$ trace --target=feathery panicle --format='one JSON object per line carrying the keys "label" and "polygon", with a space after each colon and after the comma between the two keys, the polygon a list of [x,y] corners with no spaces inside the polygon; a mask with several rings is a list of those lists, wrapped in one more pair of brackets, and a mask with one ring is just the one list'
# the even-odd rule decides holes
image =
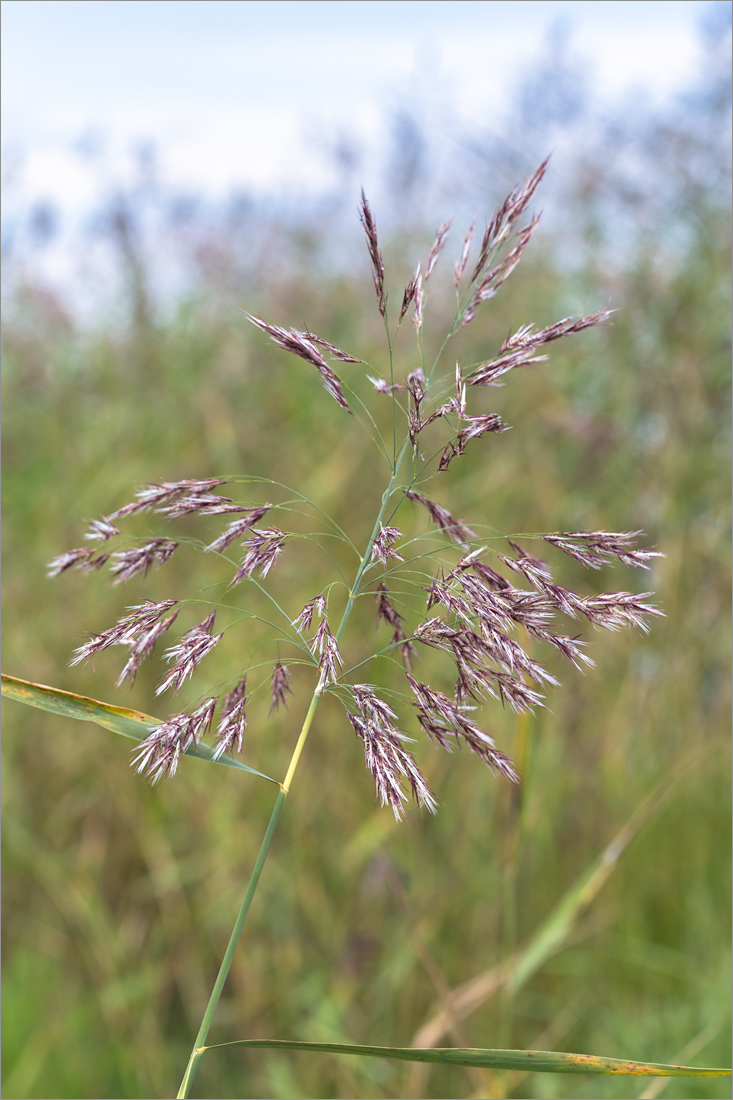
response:
{"label": "feathery panicle", "polygon": [[471,439],[479,438],[485,434],[506,431],[508,427],[497,414],[483,414],[483,415],[463,417],[469,426],[460,430],[455,439],[448,442],[441,456],[438,468],[440,472],[447,470],[453,459],[464,454],[468,443]]}
{"label": "feathery panicle", "polygon": [[203,494],[199,495],[184,496],[172,504],[155,510],[167,515],[171,518],[178,518],[195,514],[208,515],[229,514],[247,512],[248,508],[243,505],[233,503],[231,499],[212,494]]}
{"label": "feathery panicle", "polygon": [[498,590],[510,588],[511,584],[507,579],[480,560],[481,555],[485,552],[485,548],[478,548],[462,557],[450,575],[454,577],[469,571],[476,576],[483,586],[491,590]]}
{"label": "feathery panicle", "polygon": [[218,759],[225,754],[230,754],[234,751],[241,753],[243,748],[243,738],[247,723],[246,712],[246,699],[242,698],[238,703],[222,716],[217,729],[217,739],[213,752],[213,758]]}
{"label": "feathery panicle", "polygon": [[[507,430],[499,414],[468,408],[473,386],[499,386],[508,371],[547,359],[543,351],[551,343],[606,322],[612,310],[563,319],[538,330],[530,323],[512,330],[492,357],[464,369],[456,363],[455,381],[421,365],[424,288],[446,243],[449,221],[438,230],[423,273],[419,264],[405,287],[396,328],[409,312],[416,329],[419,358],[401,379],[394,379],[392,354],[388,378],[366,376],[378,393],[392,396],[394,449],[390,486],[382,501],[374,537],[361,559],[336,640],[327,618],[326,588],[302,606],[278,645],[307,646],[318,674],[313,699],[333,689],[341,700],[349,692],[355,703],[347,715],[364,751],[380,800],[402,820],[409,796],[433,813],[438,803],[405,744],[398,716],[367,684],[350,685],[339,646],[354,600],[370,591],[376,598],[378,631],[384,621],[392,632],[390,644],[379,643],[366,659],[385,658],[399,671],[401,656],[419,728],[441,748],[467,747],[496,774],[517,783],[515,766],[473,716],[489,698],[522,714],[545,707],[545,692],[560,681],[542,662],[542,652],[558,653],[580,671],[593,667],[585,639],[558,630],[559,617],[614,631],[627,626],[648,630],[648,620],[663,613],[647,600],[651,593],[614,592],[585,596],[557,583],[548,564],[511,538],[506,554],[493,550],[495,568],[485,562],[486,547],[471,548],[477,535],[443,506],[411,486],[424,486],[430,473],[446,471],[472,441]],[[266,578],[282,551],[286,533],[275,527],[258,527],[274,504],[244,505],[216,491],[228,480],[212,478],[145,484],[130,503],[91,524],[85,538],[99,547],[72,549],[48,564],[51,576],[73,569],[93,572],[110,559],[113,584],[130,579],[167,560],[179,543],[157,537],[125,551],[98,553],[110,539],[121,534],[115,520],[153,510],[168,521],[190,516],[234,515],[225,530],[203,549],[220,554],[239,541],[243,554],[229,589],[246,577]],[[466,234],[453,273],[458,305],[447,337],[472,320],[479,305],[493,297],[521,259],[540,222],[528,209],[548,165],[546,161],[496,208],[479,244],[472,225]],[[116,644],[128,648],[128,658],[116,683],[133,682],[143,661],[175,621],[180,609],[176,600],[146,601],[130,607],[111,629],[93,635],[74,652],[75,665]],[[153,729],[140,747],[134,763],[155,782],[176,772],[180,757],[210,731],[218,699],[212,696],[190,713],[176,714]],[[594,571],[611,562],[647,569],[659,552],[637,545],[642,532],[573,531],[532,537]],[[248,319],[283,349],[317,368],[326,391],[350,413],[339,378],[329,362],[363,363],[311,331],[281,328],[248,313]],[[437,564],[432,576],[416,572],[429,554],[417,553],[407,564],[394,545],[405,536],[392,522],[406,499],[424,508],[435,528],[462,549],[459,553],[444,544],[432,553]],[[179,690],[224,635],[213,635],[214,612],[165,651],[169,667],[156,691]],[[244,674],[222,702],[213,757],[242,749],[247,720],[247,678]],[[379,312],[387,320],[384,266],[373,215],[362,190],[360,216],[366,237]],[[424,645],[452,669],[453,697],[413,676],[413,662]],[[287,702],[292,690],[288,668],[278,651],[270,676],[270,713]],[[402,578],[400,612],[384,582],[369,587],[364,579],[373,563]],[[431,457],[423,459],[418,444],[420,434],[433,423],[443,436]],[[412,445],[415,467],[407,487],[396,478]],[[427,602],[421,617],[409,595],[418,593],[422,575]],[[396,434],[402,417],[402,446]]]}
{"label": "feathery panicle", "polygon": [[387,394],[388,395],[397,390],[404,389],[404,386],[394,385],[390,385],[385,379],[375,378],[367,374],[367,378],[379,393]]}
{"label": "feathery panicle", "polygon": [[[129,607],[130,614],[119,619],[115,626],[99,634],[91,634],[90,641],[75,650],[70,665],[74,666],[88,659],[95,654],[113,645],[127,645],[137,648],[155,626],[160,626],[160,618],[177,603],[174,599],[157,603],[146,599],[143,604]],[[166,630],[175,619],[175,615],[166,621]],[[160,634],[158,629],[156,637]]]}
{"label": "feathery panicle", "polygon": [[492,268],[485,270],[472,297],[463,314],[461,324],[466,325],[473,319],[476,309],[481,303],[494,297],[500,287],[519,264],[524,251],[538,227],[540,219],[538,215],[522,230],[518,233],[516,243],[512,249]]}
{"label": "feathery panicle", "polygon": [[441,747],[451,752],[454,744],[460,744],[461,740],[497,774],[501,774],[515,783],[520,780],[511,760],[497,749],[493,739],[468,719],[465,713],[466,708],[459,705],[441,693],[407,675],[407,679],[417,701],[412,705],[416,708],[419,723],[429,738]]}
{"label": "feathery panicle", "polygon": [[421,332],[423,321],[423,314],[424,292],[422,275],[420,273],[418,264],[418,274],[413,298],[414,302],[414,311],[411,317],[417,333]]}
{"label": "feathery panicle", "polygon": [[242,695],[235,702],[226,704],[217,728],[217,740],[213,752],[214,759],[218,759],[225,754],[229,754],[235,750],[241,754],[243,747],[243,736],[247,725],[246,708],[246,696],[243,691],[246,684],[246,676],[242,681]]}
{"label": "feathery panicle", "polygon": [[636,594],[621,592],[600,594],[594,597],[576,598],[575,603],[577,609],[595,626],[615,631],[627,626],[639,627],[644,633],[648,633],[650,628],[645,616],[663,617],[664,613],[654,605],[642,602],[654,593],[648,592]]}
{"label": "feathery panicle", "polygon": [[222,713],[222,717],[232,712],[237,705],[246,700],[247,676],[245,673],[230,692],[225,695]]}
{"label": "feathery panicle", "polygon": [[546,171],[549,161],[548,156],[523,185],[512,190],[500,206],[496,209],[483,237],[478,260],[473,270],[470,280],[472,284],[480,280],[493,254],[511,235],[515,224],[525,211]]}
{"label": "feathery panicle", "polygon": [[[469,286],[475,287],[462,313],[461,324],[466,325],[472,320],[479,305],[493,297],[499,288],[517,266],[539,223],[539,215],[535,216],[524,228],[515,232],[516,223],[526,210],[546,170],[549,158],[547,158],[523,186],[513,190],[496,210],[483,236],[477,260],[469,280]],[[464,243],[464,252],[456,269],[456,286],[464,271],[470,245],[470,234]],[[513,237],[515,242],[502,258],[494,262],[495,255],[504,245],[508,245]]]}
{"label": "feathery panicle", "polygon": [[256,315],[245,313],[248,320],[267,334],[279,346],[285,350],[303,359],[320,370],[327,366],[325,359],[319,350],[313,338],[295,329],[285,329],[267,322]]}
{"label": "feathery panicle", "polygon": [[378,624],[382,619],[395,629],[402,622],[402,618],[393,606],[391,602],[387,588],[383,583],[379,583],[375,595],[377,603],[377,622]]}
{"label": "feathery panicle", "polygon": [[512,570],[523,575],[533,586],[541,590],[545,584],[551,584],[553,579],[548,567],[544,561],[526,553],[514,540],[507,539],[517,555],[516,559],[500,555],[500,560]]}
{"label": "feathery panicle", "polygon": [[128,679],[133,683],[143,660],[152,654],[158,638],[168,631],[175,621],[178,615],[178,610],[172,615],[153,624],[135,640],[129,643],[131,650],[130,655],[115,685],[119,687]]}

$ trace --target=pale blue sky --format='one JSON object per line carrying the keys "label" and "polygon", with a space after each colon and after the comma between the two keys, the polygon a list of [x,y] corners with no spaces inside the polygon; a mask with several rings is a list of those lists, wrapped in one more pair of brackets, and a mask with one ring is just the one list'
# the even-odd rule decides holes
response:
{"label": "pale blue sky", "polygon": [[2,0],[2,145],[21,176],[25,202],[37,197],[83,206],[90,183],[69,146],[84,135],[104,135],[109,172],[123,172],[131,148],[142,141],[155,142],[167,177],[173,184],[216,196],[241,186],[309,191],[329,182],[323,147],[340,130],[368,147],[378,140],[386,116],[403,100],[424,103],[426,115],[446,104],[469,126],[499,115],[548,40],[548,30],[561,19],[570,39],[572,55],[586,61],[599,92],[611,99],[634,89],[660,100],[686,84],[699,58],[698,25],[712,5],[706,0],[662,0],[623,2],[556,0],[498,2],[425,0],[250,2],[236,0]]}

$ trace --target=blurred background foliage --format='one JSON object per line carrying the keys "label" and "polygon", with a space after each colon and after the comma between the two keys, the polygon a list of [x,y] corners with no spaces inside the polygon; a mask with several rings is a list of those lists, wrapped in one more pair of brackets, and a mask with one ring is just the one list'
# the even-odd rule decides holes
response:
{"label": "blurred background foliage", "polygon": [[[463,232],[555,148],[543,224],[518,270],[461,335],[454,352],[467,362],[492,355],[510,328],[612,307],[614,323],[553,347],[551,363],[517,372],[490,399],[513,431],[479,441],[427,490],[458,516],[498,533],[643,528],[664,554],[648,577],[604,570],[602,589],[652,587],[666,613],[649,635],[593,635],[597,670],[582,676],[567,667],[546,711],[528,722],[491,707],[483,719],[525,774],[518,792],[499,782],[466,753],[447,756],[420,742],[415,754],[442,803],[436,819],[413,812],[401,827],[376,805],[360,747],[337,704],[322,702],[210,1039],[254,1036],[409,1045],[441,1010],[454,1016],[435,1044],[570,1050],[667,1062],[729,1063],[730,883],[729,397],[730,317],[729,26],[715,27],[699,84],[663,115],[632,103],[612,115],[588,115],[582,78],[559,47],[527,83],[505,131],[455,135],[461,158],[435,159],[416,108],[387,123],[383,199],[373,200],[393,303],[445,215],[458,213],[450,243],[429,286],[427,331],[435,336],[452,312],[452,266]],[[156,714],[168,713],[154,694],[159,665],[142,670],[133,692],[114,689],[118,654],[69,670],[71,650],[138,600],[192,592],[212,580],[209,561],[181,553],[147,581],[112,590],[101,575],[44,579],[48,560],[80,542],[85,521],[121,506],[140,483],[242,472],[272,477],[317,500],[360,544],[369,534],[384,473],[370,441],[324,393],[312,368],[279,352],[245,321],[243,308],[283,326],[307,327],[385,371],[385,356],[366,253],[357,220],[359,149],[339,146],[343,188],[303,204],[240,196],[214,209],[161,183],[153,150],[140,155],[137,185],[105,197],[77,243],[76,300],[40,272],[35,262],[61,229],[53,209],[36,209],[14,227],[4,258],[4,662],[6,672]],[[182,1072],[269,815],[273,791],[250,776],[189,762],[176,780],[153,790],[130,769],[126,745],[109,733],[9,703],[3,707],[4,1096],[170,1096]],[[629,1079],[492,1076],[367,1061],[233,1050],[206,1056],[193,1095],[254,1097],[653,1096]],[[501,965],[518,958],[560,901],[626,825],[634,840],[609,854],[609,877],[561,920],[557,946],[521,985],[501,985]],[[311,673],[297,671],[290,710],[250,724],[245,761],[272,775],[283,773],[299,728]],[[331,578],[322,560],[286,552],[270,580],[293,614]],[[723,1097],[727,1082],[677,1080],[663,1086],[666,1097]],[[198,673],[196,689],[236,671],[238,655],[221,647]],[[558,563],[558,578],[587,591],[590,579],[568,561]],[[409,331],[398,342],[398,372],[415,367]],[[343,366],[342,376],[378,408],[357,367]],[[473,979],[483,990],[463,1009],[459,988]],[[635,816],[660,783],[667,796]],[[359,630],[373,630],[373,606],[367,606]]]}

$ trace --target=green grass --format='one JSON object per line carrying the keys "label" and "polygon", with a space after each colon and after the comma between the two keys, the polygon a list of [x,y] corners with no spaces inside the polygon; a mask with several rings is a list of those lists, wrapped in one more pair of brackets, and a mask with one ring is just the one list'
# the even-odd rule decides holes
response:
{"label": "green grass", "polygon": [[[632,254],[625,269],[562,277],[542,243],[461,337],[466,360],[494,347],[516,323],[547,324],[573,310],[620,307],[613,324],[558,346],[550,363],[518,371],[487,405],[515,427],[510,433],[474,443],[434,491],[454,514],[504,532],[643,528],[663,552],[650,583],[666,613],[648,636],[594,635],[596,670],[583,676],[564,666],[548,712],[528,721],[487,708],[487,726],[520,764],[526,780],[517,794],[463,752],[448,757],[421,743],[416,757],[443,803],[435,820],[412,809],[405,825],[377,807],[361,749],[332,699],[319,710],[209,1041],[259,1037],[409,1046],[441,1009],[441,992],[490,974],[526,945],[653,791],[675,774],[678,781],[630,840],[605,881],[560,920],[556,946],[515,990],[485,979],[485,995],[435,1044],[564,1050],[662,1062],[676,1061],[696,1036],[708,1037],[697,1064],[729,1065],[730,928],[728,247],[718,221],[700,218],[688,251],[669,266]],[[4,1096],[168,1096],[180,1078],[270,812],[272,788],[255,777],[185,761],[177,779],[153,790],[130,769],[126,742],[96,728],[8,703],[3,705]],[[140,482],[243,471],[297,485],[363,542],[372,524],[379,482],[370,444],[344,435],[344,413],[324,397],[313,368],[269,349],[232,305],[203,288],[164,322],[87,332],[52,319],[39,295],[8,311],[4,339],[4,667],[11,674],[157,714],[153,671],[143,669],[133,692],[115,690],[116,658],[103,653],[93,667],[67,668],[71,650],[143,595],[163,596],[204,583],[195,557],[176,559],[144,584],[111,590],[101,576],[45,579],[45,562],[80,541],[84,522],[125,502]],[[229,1049],[206,1055],[193,1095],[305,1097],[443,1096],[632,1097],[640,1094],[633,1079],[501,1075],[303,1054]],[[353,277],[243,290],[239,303],[282,325],[306,323],[345,350],[382,362],[367,264]],[[283,774],[307,704],[297,682],[290,710],[251,727],[244,762],[269,774]],[[729,1084],[713,1079],[668,1083],[664,1097],[724,1097]],[[280,585],[293,601],[305,582],[284,554]],[[643,584],[621,570],[603,575],[607,590]],[[567,584],[588,584],[569,561],[557,573]],[[214,679],[232,671],[213,654],[206,671]],[[410,361],[407,331],[397,344],[401,368]],[[353,489],[366,470],[374,471],[364,493]]]}

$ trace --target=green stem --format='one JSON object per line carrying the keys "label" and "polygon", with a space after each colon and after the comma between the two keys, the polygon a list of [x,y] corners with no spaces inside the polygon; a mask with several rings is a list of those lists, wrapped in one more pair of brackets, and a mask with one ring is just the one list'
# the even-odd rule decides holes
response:
{"label": "green stem", "polygon": [[265,836],[254,868],[218,974],[177,1095],[177,1100],[189,1097],[192,1083],[201,1057],[204,1051],[207,1037],[233,958],[252,901],[264,866],[287,793],[285,789],[281,787],[276,799]]}
{"label": "green stem", "polygon": [[321,696],[321,689],[318,687],[314,693],[300,733],[298,741],[292,755],[288,770],[285,779],[282,784],[285,794],[289,793],[290,785],[300,757]]}
{"label": "green stem", "polygon": [[289,765],[285,780],[279,790],[265,835],[236,921],[223,959],[182,1080],[177,1099],[187,1098],[204,1049],[209,1030],[230,969],[231,965],[272,841],[289,788],[318,705],[321,693],[318,688],[314,693]]}

